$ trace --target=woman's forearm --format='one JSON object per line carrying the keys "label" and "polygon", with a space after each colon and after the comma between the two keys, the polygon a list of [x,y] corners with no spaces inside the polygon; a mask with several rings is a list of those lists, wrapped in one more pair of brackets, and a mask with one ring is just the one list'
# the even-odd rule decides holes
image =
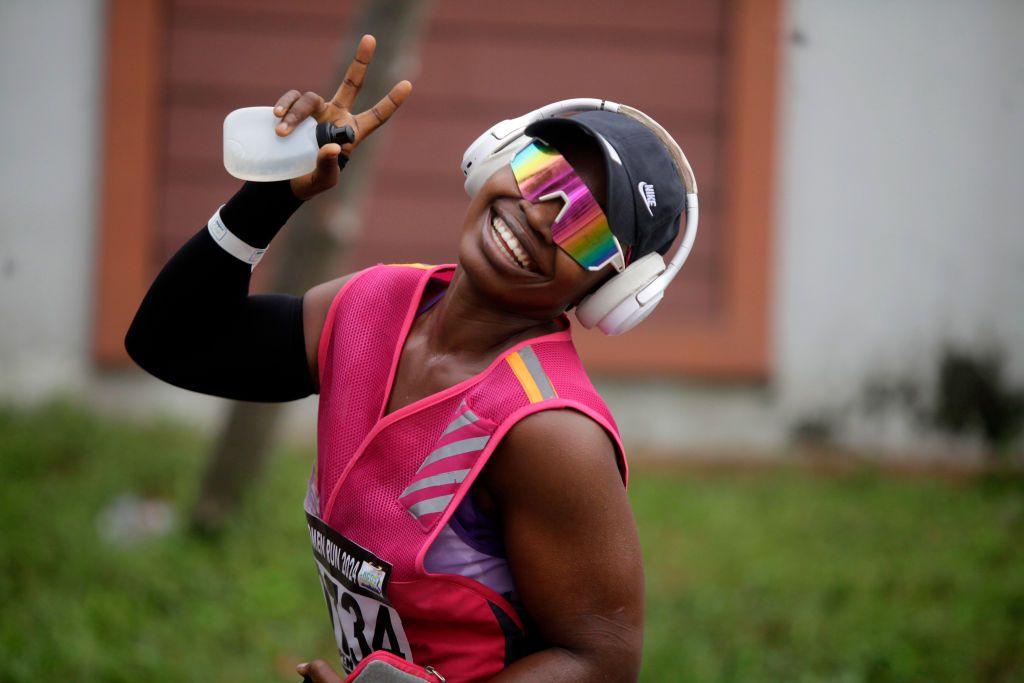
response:
{"label": "woman's forearm", "polygon": [[[277,294],[249,296],[250,265],[225,252],[203,226],[163,267],[141,304],[124,341],[129,355],[144,369],[163,380],[183,388],[233,399],[261,401],[288,401],[308,395],[315,390],[306,360],[302,323],[302,300],[298,297]],[[253,247],[264,248],[302,202],[293,197],[287,181],[280,183],[247,183],[221,210],[221,218],[228,230]]]}

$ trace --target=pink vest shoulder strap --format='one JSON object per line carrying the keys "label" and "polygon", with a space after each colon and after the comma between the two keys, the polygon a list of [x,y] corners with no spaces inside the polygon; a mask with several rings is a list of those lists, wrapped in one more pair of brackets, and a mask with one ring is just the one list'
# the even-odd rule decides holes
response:
{"label": "pink vest shoulder strap", "polygon": [[418,300],[429,278],[426,271],[432,267],[419,264],[376,265],[356,273],[338,292],[327,314],[318,347],[318,369],[320,385],[318,424],[318,453],[331,455],[324,461],[318,461],[318,492],[320,501],[326,501],[332,487],[365,437],[380,418],[390,377],[396,368],[403,332],[415,314],[413,302]]}

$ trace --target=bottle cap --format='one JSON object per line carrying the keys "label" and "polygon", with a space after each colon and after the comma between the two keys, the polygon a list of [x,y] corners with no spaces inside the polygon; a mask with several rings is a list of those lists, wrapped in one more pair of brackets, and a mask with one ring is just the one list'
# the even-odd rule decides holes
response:
{"label": "bottle cap", "polygon": [[350,125],[337,126],[330,122],[323,122],[316,125],[316,140],[319,148],[331,143],[336,143],[340,145],[349,144],[354,142],[354,132]]}

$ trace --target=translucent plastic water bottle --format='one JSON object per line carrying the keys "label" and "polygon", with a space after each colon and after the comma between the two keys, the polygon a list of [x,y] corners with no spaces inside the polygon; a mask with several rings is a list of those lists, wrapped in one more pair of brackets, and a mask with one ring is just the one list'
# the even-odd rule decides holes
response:
{"label": "translucent plastic water bottle", "polygon": [[354,136],[350,126],[339,127],[328,122],[319,124],[312,118],[305,119],[285,137],[279,136],[274,130],[281,120],[274,115],[272,107],[249,107],[232,111],[224,120],[223,148],[224,166],[232,176],[244,180],[269,182],[294,178],[314,171],[319,148],[331,142],[342,144],[353,142]]}

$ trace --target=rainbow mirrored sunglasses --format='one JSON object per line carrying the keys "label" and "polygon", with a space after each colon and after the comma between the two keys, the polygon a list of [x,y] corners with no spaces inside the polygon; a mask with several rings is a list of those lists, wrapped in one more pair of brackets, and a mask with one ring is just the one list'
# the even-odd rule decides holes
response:
{"label": "rainbow mirrored sunglasses", "polygon": [[523,198],[534,203],[560,198],[564,204],[551,226],[552,240],[586,270],[596,271],[611,263],[619,273],[626,267],[621,245],[611,231],[605,214],[583,181],[562,155],[539,139],[536,139],[515,155],[510,165]]}

